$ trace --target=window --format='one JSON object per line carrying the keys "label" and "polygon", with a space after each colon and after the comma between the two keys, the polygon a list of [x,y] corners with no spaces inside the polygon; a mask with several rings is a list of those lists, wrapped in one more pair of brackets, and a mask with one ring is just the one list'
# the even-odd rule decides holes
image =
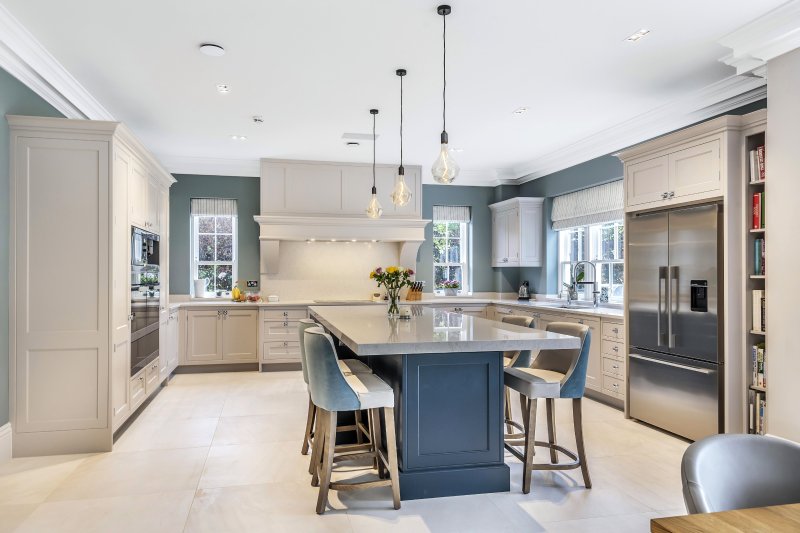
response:
{"label": "window", "polygon": [[[559,231],[559,291],[566,290],[565,284],[572,282],[572,272],[578,261],[592,261],[596,265],[598,288],[601,302],[622,303],[624,286],[624,223],[621,220],[566,229]],[[578,285],[579,294],[582,299],[592,300],[592,285]],[[585,281],[594,281],[592,269],[583,265],[575,272],[578,277],[583,273]]]}
{"label": "window", "polygon": [[236,200],[208,199],[192,199],[192,244],[193,252],[192,273],[193,279],[208,279],[207,290],[211,292],[232,290],[237,274],[237,257],[238,253]]}
{"label": "window", "polygon": [[471,278],[470,274],[471,258],[470,246],[471,242],[471,206],[441,206],[433,205],[433,261],[434,289],[436,293],[440,294],[444,293],[444,282],[449,281],[457,281],[460,285],[458,291],[462,294],[468,294],[471,290]]}

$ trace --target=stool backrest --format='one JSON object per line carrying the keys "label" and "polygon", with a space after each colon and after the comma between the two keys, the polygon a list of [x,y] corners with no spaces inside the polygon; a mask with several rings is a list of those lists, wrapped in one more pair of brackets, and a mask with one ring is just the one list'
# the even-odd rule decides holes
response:
{"label": "stool backrest", "polygon": [[800,444],[768,436],[740,434],[724,434],[709,437],[696,442],[689,446],[683,455],[681,467],[684,500],[689,513],[701,513],[796,503],[800,503]]}
{"label": "stool backrest", "polygon": [[318,407],[328,411],[348,411],[360,409],[360,402],[358,396],[347,382],[339,366],[333,340],[321,327],[305,329],[304,340],[309,380],[309,390],[313,403]]}
{"label": "stool backrest", "polygon": [[[510,358],[512,361],[510,367],[529,367],[532,359],[532,354],[530,350],[515,351],[508,351],[504,353],[504,356]],[[518,315],[507,315],[502,317],[501,322],[523,327],[534,328],[535,324],[534,319],[530,317]]]}
{"label": "stool backrest", "polygon": [[531,364],[531,368],[554,371],[565,375],[561,383],[560,398],[581,398],[584,393],[591,340],[591,334],[588,326],[580,324],[561,322],[552,322],[547,327],[547,331],[576,337],[581,340],[581,348],[569,350],[541,350]]}
{"label": "stool backrest", "polygon": [[304,335],[305,330],[312,327],[319,327],[319,324],[311,319],[301,319],[298,326],[301,358],[301,364],[304,382],[308,385],[309,383],[309,379],[307,369],[306,354],[305,350]]}

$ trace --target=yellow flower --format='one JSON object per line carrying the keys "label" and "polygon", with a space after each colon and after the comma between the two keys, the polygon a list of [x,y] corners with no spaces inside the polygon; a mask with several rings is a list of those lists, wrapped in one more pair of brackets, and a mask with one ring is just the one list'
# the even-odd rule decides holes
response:
{"label": "yellow flower", "polygon": [[370,279],[374,279],[376,275],[375,271],[371,271],[373,272],[370,272],[369,277]]}
{"label": "yellow flower", "polygon": [[386,271],[388,274],[393,274],[397,272],[398,272],[398,267],[394,266],[391,266],[387,268]]}

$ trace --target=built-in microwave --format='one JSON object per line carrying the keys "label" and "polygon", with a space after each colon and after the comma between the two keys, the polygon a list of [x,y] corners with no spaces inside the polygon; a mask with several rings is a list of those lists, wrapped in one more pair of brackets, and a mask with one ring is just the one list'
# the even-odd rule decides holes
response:
{"label": "built-in microwave", "polygon": [[131,262],[132,266],[136,266],[159,265],[159,235],[132,226],[131,235]]}

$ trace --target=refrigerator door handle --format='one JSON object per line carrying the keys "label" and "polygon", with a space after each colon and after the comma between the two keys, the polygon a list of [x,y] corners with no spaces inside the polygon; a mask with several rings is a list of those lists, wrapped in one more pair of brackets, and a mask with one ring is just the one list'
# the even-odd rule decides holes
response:
{"label": "refrigerator door handle", "polygon": [[653,363],[658,364],[674,367],[707,375],[712,374],[714,370],[689,366],[642,356],[637,354],[629,354],[629,357]]}
{"label": "refrigerator door handle", "polygon": [[668,348],[675,348],[676,335],[673,332],[673,312],[677,314],[679,310],[678,280],[679,270],[677,266],[669,266],[669,281],[668,314]]}
{"label": "refrigerator door handle", "polygon": [[667,273],[668,267],[664,266],[659,266],[658,295],[658,300],[657,304],[658,308],[657,321],[657,346],[663,346],[666,342],[662,328],[663,315],[664,311],[662,307],[662,301],[664,307],[668,306],[664,300],[667,290]]}

